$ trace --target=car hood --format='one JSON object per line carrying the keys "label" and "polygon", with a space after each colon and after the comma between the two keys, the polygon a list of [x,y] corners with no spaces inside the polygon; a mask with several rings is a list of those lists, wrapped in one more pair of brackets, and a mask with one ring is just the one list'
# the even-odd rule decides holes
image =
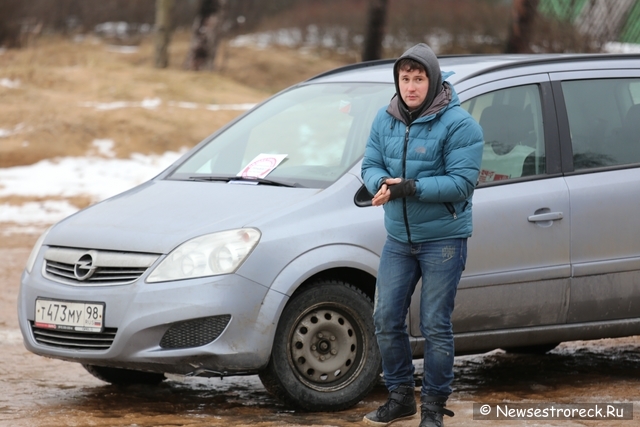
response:
{"label": "car hood", "polygon": [[52,228],[44,243],[48,245],[95,249],[153,253],[167,253],[183,242],[197,236],[214,232],[246,226],[255,226],[260,217],[267,216],[280,209],[284,209],[319,192],[318,189],[291,188],[260,185],[234,184],[219,182],[206,182],[153,180],[114,197],[87,208],[61,221]]}

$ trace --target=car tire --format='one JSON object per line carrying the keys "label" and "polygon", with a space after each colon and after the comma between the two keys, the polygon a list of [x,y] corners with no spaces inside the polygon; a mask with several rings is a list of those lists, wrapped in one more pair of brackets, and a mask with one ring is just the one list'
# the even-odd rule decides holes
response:
{"label": "car tire", "polygon": [[378,382],[381,370],[381,359],[374,333],[372,301],[361,291],[345,282],[322,279],[293,297],[284,309],[277,328],[270,360],[266,368],[259,373],[262,383],[269,392],[287,404],[309,411],[336,411],[348,408],[362,400]]}
{"label": "car tire", "polygon": [[95,377],[103,381],[116,385],[133,385],[137,384],[152,385],[156,385],[165,380],[164,374],[116,368],[82,364],[83,368]]}

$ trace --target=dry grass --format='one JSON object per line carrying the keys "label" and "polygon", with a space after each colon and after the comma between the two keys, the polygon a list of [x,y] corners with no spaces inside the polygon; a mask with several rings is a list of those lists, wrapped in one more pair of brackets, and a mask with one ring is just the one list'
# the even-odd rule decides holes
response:
{"label": "dry grass", "polygon": [[[223,45],[216,72],[191,72],[180,69],[188,48],[188,34],[175,34],[170,49],[170,68],[161,70],[153,68],[153,40],[144,40],[136,53],[116,53],[100,40],[88,38],[79,43],[60,38],[39,39],[35,46],[20,50],[9,50],[0,55],[0,78],[21,82],[18,88],[0,87],[0,129],[11,131],[12,135],[0,137],[0,167],[32,164],[43,159],[64,156],[80,156],[90,152],[94,139],[112,139],[115,143],[114,151],[118,157],[128,157],[132,153],[158,153],[192,146],[239,114],[237,110],[209,111],[204,106],[211,104],[256,103],[291,84],[342,64],[340,60],[300,54],[294,51],[279,49],[264,51],[247,48],[233,48]],[[159,99],[162,103],[155,109],[146,109],[138,106],[107,110],[100,110],[91,105],[98,103],[130,102],[138,104],[145,99]],[[176,102],[196,103],[196,108],[188,109],[175,106]]]}
{"label": "dry grass", "polygon": [[69,197],[55,196],[29,196],[9,195],[11,196],[0,197],[0,205],[10,205],[19,206],[31,202],[61,201],[66,201],[77,208],[81,209],[90,205],[95,201],[90,195],[78,195]]}

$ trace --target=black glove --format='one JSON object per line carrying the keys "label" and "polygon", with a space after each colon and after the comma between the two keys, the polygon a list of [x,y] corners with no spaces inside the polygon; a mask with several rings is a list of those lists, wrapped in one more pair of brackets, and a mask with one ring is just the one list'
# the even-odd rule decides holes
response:
{"label": "black glove", "polygon": [[391,178],[390,176],[386,176],[384,177],[380,180],[380,184],[378,189],[379,191],[381,187],[386,184],[386,180]]}
{"label": "black glove", "polygon": [[416,191],[416,187],[415,180],[411,179],[402,179],[400,183],[388,185],[388,188],[390,192],[390,201],[398,198],[408,197],[414,195]]}

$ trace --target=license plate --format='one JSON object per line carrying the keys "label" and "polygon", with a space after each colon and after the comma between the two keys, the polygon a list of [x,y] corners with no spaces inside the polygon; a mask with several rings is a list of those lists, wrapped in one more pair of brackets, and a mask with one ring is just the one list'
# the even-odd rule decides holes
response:
{"label": "license plate", "polygon": [[40,328],[87,332],[102,332],[105,304],[103,303],[76,302],[42,299],[36,299],[35,319],[34,326]]}

